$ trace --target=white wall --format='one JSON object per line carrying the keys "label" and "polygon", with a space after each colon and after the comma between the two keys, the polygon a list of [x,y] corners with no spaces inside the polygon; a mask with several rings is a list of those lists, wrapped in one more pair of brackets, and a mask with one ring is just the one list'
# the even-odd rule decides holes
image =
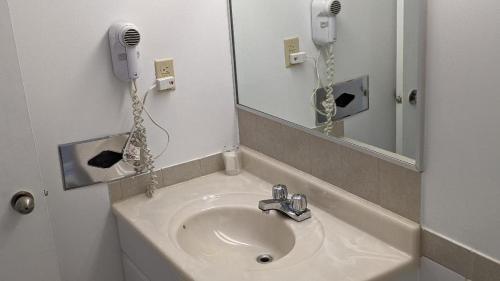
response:
{"label": "white wall", "polygon": [[[107,38],[107,28],[116,20],[129,20],[138,25],[144,35],[141,44],[143,73],[139,85],[142,90],[153,82],[153,58],[174,57],[177,80],[177,90],[170,94],[158,94],[151,97],[150,111],[172,132],[172,142],[167,154],[157,161],[157,166],[163,167],[222,151],[223,146],[235,143],[235,118],[228,30],[225,0],[187,1],[166,0],[162,1],[103,0],[57,1],[42,0],[38,1],[17,0],[9,2],[19,58],[41,164],[43,183],[49,191],[49,210],[54,224],[55,238],[63,280],[80,281],[123,281],[118,240],[114,218],[111,213],[106,185],[101,185],[63,192],[57,150],[58,144],[88,139],[126,131],[131,127],[130,102],[127,93],[127,85],[116,80],[112,73]],[[163,141],[161,133],[150,127],[149,131],[153,151],[159,151]]]}
{"label": "white wall", "polygon": [[428,1],[428,26],[426,90],[426,124],[425,157],[426,169],[423,175],[423,223],[426,227],[451,238],[494,258],[500,259],[500,148],[500,93],[498,83],[500,75],[500,57],[499,53],[500,39],[500,2],[492,0],[469,1],[461,0]]}
{"label": "white wall", "polygon": [[[283,39],[295,36],[300,38],[301,49],[313,56],[317,56],[317,50],[311,39],[311,28],[310,1],[295,0],[291,1],[273,0],[233,0],[233,11],[239,96],[239,103],[310,128],[315,127],[314,111],[310,104],[310,96],[315,84],[314,66],[312,62],[286,69],[284,62]],[[395,151],[395,108],[394,95],[396,79],[396,0],[373,1],[351,0],[343,2],[342,12],[338,15],[338,40],[335,47],[336,61],[336,81],[343,81],[369,74],[371,95],[370,110],[352,118],[346,119],[345,126],[345,136],[392,151]]]}

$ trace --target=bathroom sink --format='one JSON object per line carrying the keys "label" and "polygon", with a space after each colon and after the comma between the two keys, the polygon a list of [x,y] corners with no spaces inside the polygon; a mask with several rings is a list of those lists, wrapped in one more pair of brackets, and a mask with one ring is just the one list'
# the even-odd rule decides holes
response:
{"label": "bathroom sink", "polygon": [[324,229],[322,223],[316,218],[300,223],[288,219],[276,212],[263,212],[257,208],[256,202],[267,196],[265,193],[235,192],[211,194],[185,203],[172,214],[168,226],[168,236],[175,247],[180,249],[191,258],[203,264],[212,264],[218,266],[223,266],[230,264],[233,269],[262,269],[264,264],[268,268],[287,264],[291,265],[301,262],[319,250],[324,240]]}
{"label": "bathroom sink", "polygon": [[275,262],[286,255],[294,248],[295,238],[293,231],[280,216],[267,215],[255,208],[227,207],[220,207],[207,210],[190,217],[179,226],[174,226],[177,230],[176,240],[180,247],[193,257],[212,263],[223,264],[231,263],[235,265],[246,266],[258,263],[266,263]]}
{"label": "bathroom sink", "polygon": [[[308,175],[266,158],[250,164],[273,173],[277,177],[282,178],[292,191],[307,194],[312,217],[301,222],[295,221],[274,211],[264,212],[258,209],[258,201],[271,198],[271,189],[277,179],[268,182],[246,171],[236,176],[227,176],[221,172],[216,173],[157,190],[154,198],[148,199],[142,194],[112,205],[117,218],[121,247],[125,257],[151,281],[195,280],[200,281],[250,280],[269,281],[275,280],[320,281],[334,280],[353,281],[413,281],[418,264],[419,252],[419,225],[382,208]],[[256,155],[252,161],[265,157]]]}

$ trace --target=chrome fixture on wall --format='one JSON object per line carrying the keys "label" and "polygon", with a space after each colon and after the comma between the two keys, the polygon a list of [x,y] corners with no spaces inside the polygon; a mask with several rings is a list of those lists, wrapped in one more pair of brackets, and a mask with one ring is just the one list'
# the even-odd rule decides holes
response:
{"label": "chrome fixture on wall", "polygon": [[[336,106],[336,114],[333,118],[336,122],[348,117],[353,116],[362,112],[369,110],[370,99],[369,90],[369,76],[366,75],[361,77],[343,82],[336,83],[333,88],[333,94],[335,98]],[[315,96],[315,103],[320,111],[324,110],[322,104],[326,98],[325,90],[321,87]],[[315,121],[317,126],[318,126],[326,122],[326,118],[324,115],[317,111],[315,115],[316,117]]]}
{"label": "chrome fixture on wall", "polygon": [[136,174],[135,168],[123,160],[123,149],[128,138],[128,134],[109,136],[108,137],[60,145],[59,151],[64,187],[65,190],[86,186],[94,184],[112,181]]}

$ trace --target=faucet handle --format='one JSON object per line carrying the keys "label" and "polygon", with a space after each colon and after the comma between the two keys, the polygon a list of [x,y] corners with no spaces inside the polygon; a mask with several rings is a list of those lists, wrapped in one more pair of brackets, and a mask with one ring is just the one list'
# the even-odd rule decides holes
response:
{"label": "faucet handle", "polygon": [[286,200],[288,197],[288,191],[286,186],[282,184],[278,184],[278,185],[273,186],[272,191],[272,195],[273,199],[278,200]]}
{"label": "faucet handle", "polygon": [[307,210],[307,198],[305,195],[301,194],[295,194],[291,197],[290,204],[290,208],[295,214],[299,215],[303,213]]}

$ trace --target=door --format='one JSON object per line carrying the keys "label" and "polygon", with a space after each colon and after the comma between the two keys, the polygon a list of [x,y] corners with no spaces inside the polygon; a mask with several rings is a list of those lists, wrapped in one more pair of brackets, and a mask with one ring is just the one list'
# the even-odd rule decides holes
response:
{"label": "door", "polygon": [[[0,191],[0,281],[56,281],[60,280],[57,261],[47,208],[45,196],[42,187],[34,140],[31,129],[27,104],[24,93],[7,3],[5,0],[0,0],[0,35],[2,39],[2,45],[0,49]],[[35,208],[31,214],[23,215],[13,210],[10,203],[12,196],[19,191],[28,191],[34,195]]]}

